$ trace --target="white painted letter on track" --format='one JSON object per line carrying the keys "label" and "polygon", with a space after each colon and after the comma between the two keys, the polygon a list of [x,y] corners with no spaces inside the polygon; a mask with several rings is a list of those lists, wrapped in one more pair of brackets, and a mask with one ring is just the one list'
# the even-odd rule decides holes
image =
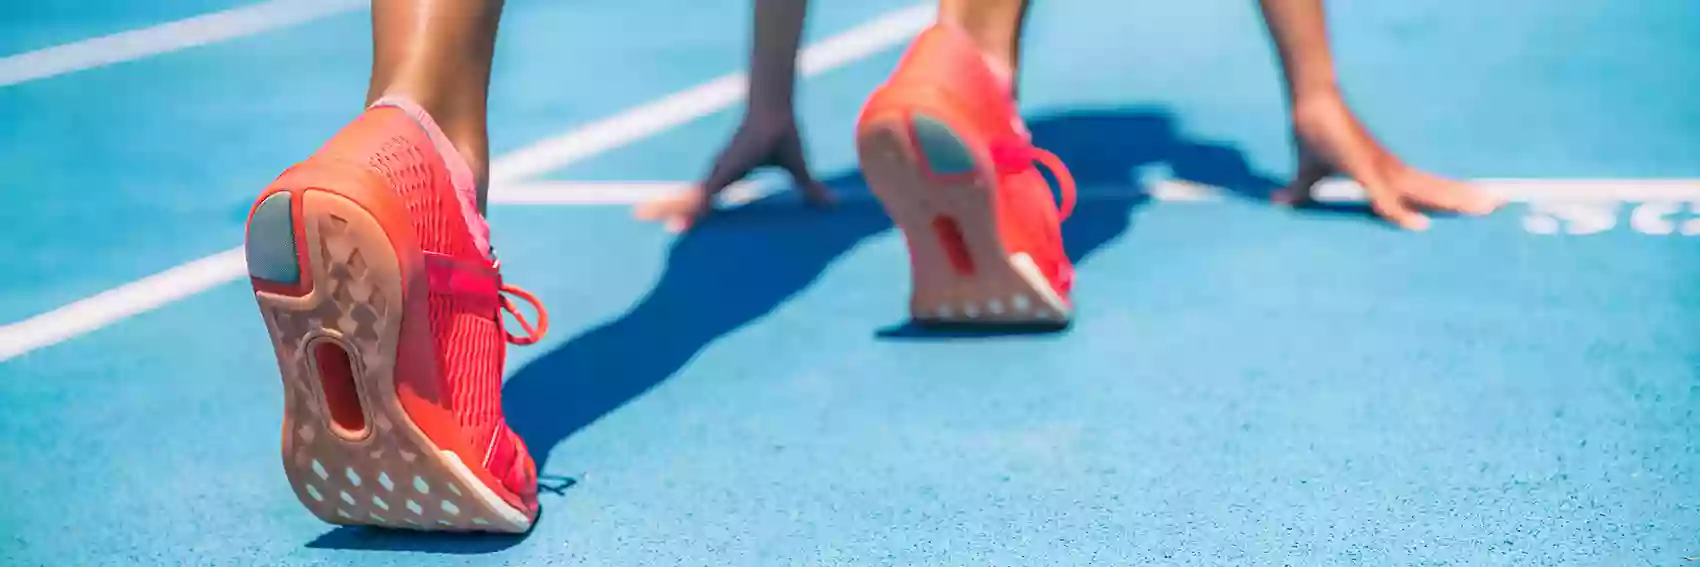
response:
{"label": "white painted letter on track", "polygon": [[[1666,201],[1639,203],[1593,202],[1532,202],[1523,222],[1524,229],[1533,234],[1582,236],[1598,234],[1623,228],[1649,236],[1700,236],[1700,201],[1687,203]],[[1621,217],[1628,222],[1619,222]]]}

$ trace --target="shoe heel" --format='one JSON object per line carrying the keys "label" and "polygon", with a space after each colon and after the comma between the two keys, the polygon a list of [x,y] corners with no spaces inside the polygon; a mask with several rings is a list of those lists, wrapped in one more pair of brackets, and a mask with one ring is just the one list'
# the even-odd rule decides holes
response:
{"label": "shoe heel", "polygon": [[281,189],[261,197],[250,216],[245,249],[257,300],[277,354],[285,395],[282,454],[286,474],[301,503],[327,523],[409,527],[403,503],[392,494],[402,471],[387,465],[404,451],[393,387],[394,358],[401,317],[403,280],[397,257],[378,224],[357,202],[332,191],[313,189]]}
{"label": "shoe heel", "polygon": [[904,235],[911,254],[911,317],[920,324],[1065,325],[1069,317],[1060,300],[1026,254],[1012,254],[1004,244],[999,228],[996,170],[986,150],[978,147],[952,125],[948,109],[926,107],[869,116],[859,127],[858,150],[867,184]]}
{"label": "shoe heel", "polygon": [[[408,373],[419,357],[401,357],[404,331],[418,338],[427,286],[421,256],[408,231],[392,234],[385,227],[406,227],[381,220],[406,211],[380,181],[357,172],[306,166],[279,179],[277,191],[262,196],[250,217],[246,248],[258,306],[273,341],[284,388],[282,457],[285,473],[300,502],[324,522],[417,530],[521,533],[529,529],[533,518],[496,494],[457,451],[435,443],[422,427],[452,422],[452,415],[428,415],[424,422],[403,405],[399,375]],[[414,398],[447,394],[422,391],[417,380],[406,382]]]}
{"label": "shoe heel", "polygon": [[[909,125],[914,144],[928,173],[934,177],[964,176],[976,172],[976,163],[972,152],[958,135],[941,121],[925,113],[917,112],[911,116]],[[959,222],[948,214],[938,214],[931,219],[931,225],[936,239],[945,252],[952,268],[959,277],[971,277],[975,272],[975,264]]]}
{"label": "shoe heel", "polygon": [[[974,296],[987,270],[996,270],[1004,254],[998,233],[993,171],[976,150],[942,116],[918,109],[868,120],[861,129],[858,144],[863,170],[870,188],[905,236],[911,255],[911,317],[923,322],[964,317],[964,298]],[[969,305],[966,309],[976,317],[982,309]]]}
{"label": "shoe heel", "polygon": [[301,284],[302,269],[297,249],[298,237],[295,226],[294,199],[291,191],[276,191],[263,196],[254,206],[248,221],[244,248],[246,264],[250,277],[277,286],[295,287]]}
{"label": "shoe heel", "polygon": [[912,134],[915,145],[931,175],[938,177],[966,175],[974,173],[977,168],[975,157],[965,141],[941,120],[923,112],[915,112],[910,118],[909,128]]}

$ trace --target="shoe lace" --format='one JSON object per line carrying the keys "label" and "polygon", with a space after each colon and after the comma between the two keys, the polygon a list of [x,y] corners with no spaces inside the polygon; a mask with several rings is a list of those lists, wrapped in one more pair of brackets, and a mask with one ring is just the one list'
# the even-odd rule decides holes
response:
{"label": "shoe lace", "polygon": [[[1077,198],[1075,181],[1063,162],[1053,153],[1035,146],[1023,138],[1018,141],[1014,140],[995,142],[990,149],[995,168],[1002,175],[1017,175],[1036,169],[1040,164],[1049,170],[1058,182],[1059,204],[1059,220],[1066,220],[1073,212]],[[1054,263],[1048,267],[1056,286],[1065,293],[1072,288],[1074,273],[1072,265],[1065,260]]]}
{"label": "shoe lace", "polygon": [[1023,140],[994,143],[991,148],[993,162],[999,173],[1005,175],[1019,174],[1036,168],[1036,165],[1042,165],[1051,172],[1058,182],[1060,197],[1060,215],[1064,220],[1071,215],[1076,202],[1076,187],[1074,179],[1064,164],[1055,154],[1037,147]]}
{"label": "shoe lace", "polygon": [[[491,287],[495,288],[496,308],[495,315],[507,342],[521,346],[534,344],[544,338],[548,329],[548,315],[541,301],[533,294],[516,286],[509,285],[502,281],[499,264],[485,265],[458,259],[448,255],[426,252],[426,269],[431,292],[453,295],[481,302],[489,301]],[[519,324],[526,334],[517,335],[507,330],[506,326],[501,324],[500,311],[508,312]],[[537,314],[537,322],[535,326],[525,315],[513,298],[528,303]]]}
{"label": "shoe lace", "polygon": [[[512,315],[525,332],[525,335],[515,335],[504,327],[503,331],[507,341],[512,344],[524,346],[534,344],[546,336],[548,329],[548,315],[540,300],[536,296],[521,288],[503,283],[499,288],[499,300],[501,309]],[[523,314],[510,296],[528,303],[537,312],[538,320],[535,328]]]}

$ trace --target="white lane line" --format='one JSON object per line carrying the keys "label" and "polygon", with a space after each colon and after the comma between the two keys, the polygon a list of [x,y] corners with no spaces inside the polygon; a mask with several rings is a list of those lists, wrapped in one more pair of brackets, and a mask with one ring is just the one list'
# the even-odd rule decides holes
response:
{"label": "white lane line", "polygon": [[245,273],[242,248],[236,248],[174,267],[170,269],[66,305],[51,312],[0,328],[0,361],[97,329],[111,322],[147,311],[231,281]]}
{"label": "white lane line", "polygon": [[326,16],[358,10],[369,3],[363,0],[269,0],[259,3],[183,19],[136,30],[131,30],[0,58],[0,87],[137,59],[290,26]]}
{"label": "white lane line", "polygon": [[[1700,199],[1700,179],[1594,179],[1484,178],[1469,181],[1486,192],[1509,201],[1518,202],[1553,201],[1578,202],[1624,202],[1683,201]],[[1365,202],[1365,193],[1361,186],[1349,180],[1330,180],[1319,184],[1314,193],[1316,200],[1324,202]]]}
{"label": "white lane line", "polygon": [[[592,182],[539,180],[508,185],[500,195],[492,194],[490,203],[502,205],[588,206],[601,205],[630,205],[640,203],[652,198],[678,193],[691,187],[695,183],[690,181],[640,181]],[[717,199],[722,206],[740,205],[780,191],[789,186],[783,183],[746,180],[729,185]]]}
{"label": "white lane line", "polygon": [[[745,73],[733,73],[665,97],[606,119],[591,123],[561,136],[543,140],[492,161],[491,200],[500,200],[508,184],[536,176],[706,116],[738,103],[747,95]],[[865,58],[910,39],[934,21],[935,7],[929,3],[891,12],[869,22],[805,48],[799,55],[799,73],[805,78]]]}
{"label": "white lane line", "polygon": [[[1472,182],[1487,192],[1513,202],[1548,202],[1593,203],[1700,201],[1700,179],[1632,179],[1610,180],[1560,179],[1479,179]],[[500,200],[492,196],[492,203],[523,205],[630,205],[687,188],[690,182],[643,181],[629,182],[584,182],[540,180],[508,185]],[[1226,189],[1183,180],[1159,179],[1142,182],[1153,200],[1165,202],[1197,202],[1222,200],[1232,193]],[[789,183],[768,181],[735,183],[721,198],[722,205],[737,205],[787,190]],[[1365,198],[1361,186],[1349,181],[1327,181],[1317,187],[1317,200],[1332,203],[1363,203]],[[1128,188],[1095,186],[1080,189],[1076,197],[1082,200],[1126,198],[1132,194]],[[861,192],[841,196],[845,200],[872,199],[871,194]]]}
{"label": "white lane line", "polygon": [[[90,332],[120,320],[240,278],[247,271],[240,246],[171,269],[0,328],[0,362]],[[743,73],[733,73],[555,137],[544,140],[496,159],[492,165],[492,185],[521,181],[656,134],[737,103],[744,97]],[[809,46],[800,55],[799,68],[807,77],[854,62],[904,42],[933,22],[934,8],[929,4],[898,10]],[[499,195],[493,187],[491,198]]]}

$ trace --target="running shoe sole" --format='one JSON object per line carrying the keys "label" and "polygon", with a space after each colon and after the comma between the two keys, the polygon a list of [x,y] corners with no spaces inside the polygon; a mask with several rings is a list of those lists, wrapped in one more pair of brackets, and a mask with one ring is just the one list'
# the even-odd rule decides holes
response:
{"label": "running shoe sole", "polygon": [[[285,392],[282,446],[284,469],[298,499],[326,523],[437,531],[527,532],[534,519],[503,500],[453,451],[441,449],[409,413],[398,394],[398,352],[405,325],[421,325],[427,338],[425,259],[411,231],[385,231],[381,218],[406,227],[406,208],[375,173],[362,168],[310,162],[290,170],[260,196],[251,211],[245,249],[256,298],[277,354]],[[428,419],[434,423],[455,423],[453,416],[440,409]]]}
{"label": "running shoe sole", "polygon": [[1000,235],[998,224],[997,174],[987,148],[974,146],[951,125],[947,108],[929,108],[873,114],[859,126],[857,144],[861,167],[871,190],[904,235],[911,255],[912,292],[910,306],[912,320],[922,325],[1013,325],[1066,326],[1072,318],[1071,306],[1059,296],[1028,253],[1011,253]]}

